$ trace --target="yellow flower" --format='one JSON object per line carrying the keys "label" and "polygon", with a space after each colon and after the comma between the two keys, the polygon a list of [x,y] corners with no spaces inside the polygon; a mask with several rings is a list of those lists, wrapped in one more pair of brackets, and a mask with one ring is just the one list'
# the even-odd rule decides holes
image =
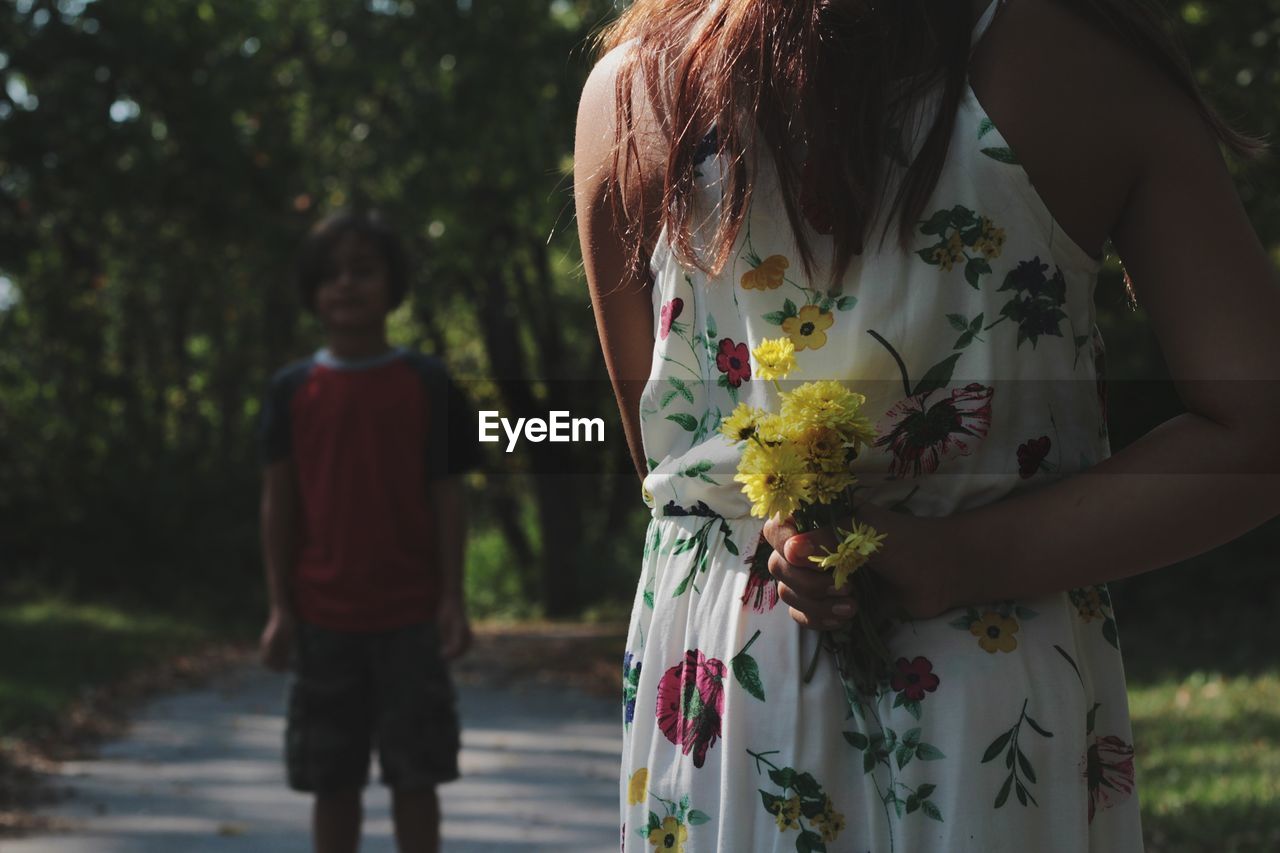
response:
{"label": "yellow flower", "polygon": [[811,478],[800,450],[792,444],[764,445],[752,442],[745,448],[734,480],[743,484],[743,491],[752,502],[751,515],[761,518],[790,515],[804,503],[811,501]]}
{"label": "yellow flower", "polygon": [[945,245],[936,248],[933,255],[934,261],[940,265],[943,271],[948,272],[952,270],[956,264],[966,259],[963,242],[958,232],[955,232]]}
{"label": "yellow flower", "polygon": [[663,821],[661,826],[650,831],[648,837],[649,842],[657,850],[669,850],[684,853],[684,842],[688,836],[688,829],[673,816],[668,816]]}
{"label": "yellow flower", "polygon": [[815,504],[828,504],[833,503],[843,495],[846,489],[856,483],[856,479],[848,470],[836,471],[819,470],[813,473],[812,482],[812,499]]}
{"label": "yellow flower", "polygon": [[757,424],[757,437],[766,444],[775,445],[785,442],[796,441],[797,431],[796,425],[785,420],[780,415],[773,413],[766,413],[759,420]]}
{"label": "yellow flower", "polygon": [[795,353],[796,349],[794,342],[789,338],[766,339],[751,352],[757,363],[756,377],[767,380],[785,379],[796,367]]}
{"label": "yellow flower", "polygon": [[819,349],[827,343],[826,331],[834,324],[834,316],[829,312],[823,312],[817,305],[806,305],[799,309],[798,316],[788,317],[782,322],[782,329],[793,342],[797,350]]}
{"label": "yellow flower", "polygon": [[804,450],[811,471],[833,472],[846,470],[847,445],[839,431],[825,426],[813,426],[797,432],[796,440]]}
{"label": "yellow flower", "polygon": [[859,410],[866,398],[862,395],[849,390],[840,382],[833,380],[821,380],[802,384],[794,390],[783,395],[780,411],[782,419],[805,429],[826,428],[840,431],[844,434],[856,425],[860,430],[866,419],[860,419]]}
{"label": "yellow flower", "polygon": [[741,278],[741,284],[744,289],[772,290],[777,288],[784,282],[785,272],[789,267],[789,262],[787,258],[781,255],[771,255],[763,260],[758,266],[744,273]]}
{"label": "yellow flower", "polygon": [[752,407],[745,402],[738,405],[729,417],[722,421],[720,428],[721,433],[735,442],[748,440],[758,433],[762,419],[766,417],[768,413],[760,409]]}
{"label": "yellow flower", "polygon": [[845,828],[846,823],[843,814],[835,809],[831,799],[827,797],[823,811],[813,818],[813,822],[816,828],[820,829],[824,841],[829,842],[836,840],[841,831]]}
{"label": "yellow flower", "polygon": [[1019,629],[1019,625],[1015,619],[1005,617],[994,611],[985,611],[977,622],[971,623],[970,630],[973,635],[979,638],[979,644],[986,651],[993,654],[997,651],[1010,652],[1016,648],[1017,641],[1014,635]]}
{"label": "yellow flower", "polygon": [[785,801],[779,801],[775,815],[778,828],[782,832],[799,827],[799,817],[801,813],[801,803],[798,795],[794,795]]}
{"label": "yellow flower", "polygon": [[835,589],[842,588],[851,574],[868,561],[873,554],[880,550],[886,534],[878,534],[873,527],[855,522],[851,531],[837,530],[845,538],[837,546],[836,551],[828,551],[826,557],[810,556],[811,561],[818,564],[819,568],[833,571]]}
{"label": "yellow flower", "polygon": [[974,247],[989,259],[994,259],[1000,256],[1006,237],[1004,229],[996,228],[990,219],[983,217],[981,221],[982,233]]}
{"label": "yellow flower", "polygon": [[647,768],[641,768],[631,775],[628,787],[628,803],[631,805],[636,805],[644,802],[647,798],[647,783],[648,775]]}

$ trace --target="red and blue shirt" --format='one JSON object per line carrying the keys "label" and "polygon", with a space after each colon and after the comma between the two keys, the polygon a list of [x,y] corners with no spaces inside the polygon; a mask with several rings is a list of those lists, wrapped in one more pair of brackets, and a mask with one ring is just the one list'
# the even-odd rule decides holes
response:
{"label": "red and blue shirt", "polygon": [[435,525],[427,486],[432,479],[464,473],[479,462],[475,412],[438,359],[399,348],[377,357],[355,361],[337,359],[325,350],[281,370],[272,378],[263,409],[260,438],[264,465],[292,458],[300,502],[297,556],[291,581],[298,618],[337,631],[380,631],[434,618],[439,591]]}

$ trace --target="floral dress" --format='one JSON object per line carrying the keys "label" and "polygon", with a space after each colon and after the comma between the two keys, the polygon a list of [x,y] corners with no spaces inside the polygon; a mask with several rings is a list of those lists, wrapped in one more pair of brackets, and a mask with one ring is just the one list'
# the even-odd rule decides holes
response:
{"label": "floral dress", "polygon": [[[907,253],[894,240],[857,258],[834,293],[821,261],[831,256],[831,240],[811,232],[819,265],[806,278],[772,172],[764,168],[732,261],[716,279],[680,266],[664,242],[653,257],[655,342],[650,381],[640,406],[648,470],[643,493],[652,510],[623,667],[622,848],[628,851],[850,851],[882,853],[1037,851],[1131,853],[1142,849],[1131,730],[1116,622],[1105,584],[1026,600],[989,601],[893,627],[887,641],[897,663],[874,695],[848,694],[827,651],[808,682],[803,677],[821,637],[795,624],[767,572],[751,568],[762,528],[733,478],[740,450],[716,429],[739,402],[777,409],[774,385],[754,377],[750,350],[767,338],[790,337],[797,351],[796,380],[839,379],[865,396],[880,437],[856,462],[862,497],[918,516],[939,516],[979,506],[1087,468],[1108,455],[1103,353],[1092,297],[1100,264],[1058,228],[1011,149],[968,89],[944,171]],[[700,164],[695,204],[713,213],[718,202],[718,158],[707,155]],[[975,32],[975,42],[995,12],[993,5]]]}

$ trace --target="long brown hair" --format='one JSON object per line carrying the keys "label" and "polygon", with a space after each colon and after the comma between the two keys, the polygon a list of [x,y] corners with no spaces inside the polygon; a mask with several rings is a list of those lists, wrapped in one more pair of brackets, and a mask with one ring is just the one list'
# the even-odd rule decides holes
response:
{"label": "long brown hair", "polygon": [[[658,223],[665,227],[677,258],[712,274],[728,261],[752,200],[752,171],[762,147],[776,167],[782,198],[806,270],[812,273],[813,251],[801,218],[834,240],[833,282],[865,248],[874,220],[888,204],[882,241],[896,218],[905,247],[941,175],[966,82],[970,50],[970,3],[947,0],[637,0],[599,36],[602,53],[635,42],[617,77],[617,123],[611,185],[615,215],[625,224],[634,271],[644,270],[643,192],[631,192],[644,178],[635,132],[634,86],[641,81],[669,146]],[[1262,144],[1232,129],[1200,95],[1188,61],[1169,33],[1168,20],[1157,0],[1074,0],[1069,6],[1099,28],[1132,45],[1194,99],[1204,119],[1228,148],[1243,156],[1255,156]],[[698,161],[711,152],[726,158],[719,219],[706,258],[694,249],[691,197]],[[898,144],[900,123],[941,82],[941,104],[914,158],[905,159]],[[887,155],[906,168],[891,201],[883,163]],[[627,209],[628,197],[642,206]]]}

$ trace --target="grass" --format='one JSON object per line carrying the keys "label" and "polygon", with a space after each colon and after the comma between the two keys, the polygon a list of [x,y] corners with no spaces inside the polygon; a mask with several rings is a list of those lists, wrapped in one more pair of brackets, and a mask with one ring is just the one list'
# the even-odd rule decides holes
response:
{"label": "grass", "polygon": [[54,720],[88,687],[106,684],[144,666],[187,652],[211,637],[211,630],[178,615],[157,614],[112,605],[79,603],[56,597],[42,597],[24,602],[0,606],[0,736],[18,735]]}
{"label": "grass", "polygon": [[1228,677],[1204,672],[1130,688],[1130,707],[1134,726],[1138,781],[1148,848],[1151,853],[1237,853],[1280,849],[1280,675],[1280,671],[1259,675]]}

